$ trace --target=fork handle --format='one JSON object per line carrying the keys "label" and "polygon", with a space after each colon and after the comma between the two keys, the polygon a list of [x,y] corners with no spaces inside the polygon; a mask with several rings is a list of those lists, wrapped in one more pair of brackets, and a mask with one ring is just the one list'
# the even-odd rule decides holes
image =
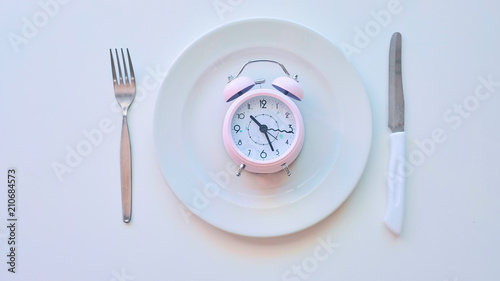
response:
{"label": "fork handle", "polygon": [[120,154],[121,180],[122,211],[123,215],[123,222],[129,223],[131,219],[132,196],[131,191],[132,184],[131,163],[131,150],[127,116],[123,114]]}

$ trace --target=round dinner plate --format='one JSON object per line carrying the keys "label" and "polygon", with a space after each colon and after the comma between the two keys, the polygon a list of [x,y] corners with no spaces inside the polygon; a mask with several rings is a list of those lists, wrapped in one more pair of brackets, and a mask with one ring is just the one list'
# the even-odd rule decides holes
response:
{"label": "round dinner plate", "polygon": [[[154,138],[159,166],[168,185],[183,204],[203,220],[225,231],[247,236],[264,237],[284,235],[304,229],[320,221],[337,209],[350,195],[363,171],[368,157],[372,132],[371,110],[366,92],[361,80],[354,68],[334,45],[317,32],[295,23],[277,19],[248,19],[223,25],[203,35],[185,49],[170,68],[163,82],[157,97],[153,121]],[[229,74],[235,76],[244,63],[253,59],[272,59],[283,63],[291,75],[298,74],[298,79],[304,90],[304,100],[296,102],[304,118],[305,136],[303,149],[295,162],[290,165],[291,177],[282,172],[271,174],[255,174],[243,171],[240,177],[235,176],[239,163],[232,162],[224,148],[222,137],[222,124],[230,103],[224,101],[223,92]],[[249,65],[243,75],[256,79],[267,79],[260,87],[269,88],[275,77],[284,76],[278,65],[261,63]]]}

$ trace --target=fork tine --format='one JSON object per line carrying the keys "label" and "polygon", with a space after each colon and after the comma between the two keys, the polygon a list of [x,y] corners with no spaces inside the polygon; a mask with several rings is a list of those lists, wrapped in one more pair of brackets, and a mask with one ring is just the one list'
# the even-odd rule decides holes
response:
{"label": "fork tine", "polygon": [[130,76],[131,82],[134,86],[135,84],[135,76],[132,63],[128,48],[126,49],[127,51],[128,59],[130,70]]}
{"label": "fork tine", "polygon": [[123,48],[121,48],[122,61],[124,66],[123,65],[125,77],[125,84],[127,85],[129,84],[129,80],[128,75],[127,67],[124,55]]}
{"label": "fork tine", "polygon": [[111,66],[112,68],[113,83],[116,85],[117,84],[117,80],[115,68],[113,56],[112,51],[112,49],[110,49]]}
{"label": "fork tine", "polygon": [[120,81],[120,84],[123,85],[123,78],[121,69],[120,60],[116,47],[115,50],[116,56],[118,68]]}

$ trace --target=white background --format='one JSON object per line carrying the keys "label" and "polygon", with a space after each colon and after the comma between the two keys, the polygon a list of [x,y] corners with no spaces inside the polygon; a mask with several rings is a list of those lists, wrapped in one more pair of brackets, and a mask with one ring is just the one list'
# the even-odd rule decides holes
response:
{"label": "white background", "polygon": [[[497,123],[500,119],[499,4],[493,1],[298,1],[199,0],[195,1],[1,1],[0,6],[0,203],[0,280],[398,280],[499,280],[500,190],[500,133]],[[276,17],[296,22],[318,31],[336,45],[357,48],[349,57],[365,85],[373,113],[373,139],[366,168],[354,192],[342,206],[323,221],[303,231],[282,237],[257,239],[233,235],[212,227],[184,209],[163,179],[155,160],[152,127],[153,109],[161,80],[174,60],[189,43],[213,28],[235,20],[255,17]],[[407,156],[414,169],[407,179],[407,203],[403,233],[396,238],[382,224],[386,201],[386,181],[389,150],[387,120],[387,62],[390,36],[396,31],[403,33],[403,71],[406,107]],[[133,159],[133,219],[129,225],[121,222],[119,154],[121,115],[115,110],[108,49],[127,46],[131,52],[138,82],[145,88],[129,114]],[[7,170],[10,166],[18,169],[17,233],[16,275],[7,271]],[[74,168],[59,179],[53,168],[55,162],[65,164],[68,153],[86,139],[84,132],[99,129],[100,122],[110,122],[109,131]],[[481,100],[474,93],[482,85],[480,77],[494,81],[493,86],[480,88]],[[328,253],[319,241],[333,241],[337,247]],[[436,130],[443,134],[442,142],[429,142]]]}

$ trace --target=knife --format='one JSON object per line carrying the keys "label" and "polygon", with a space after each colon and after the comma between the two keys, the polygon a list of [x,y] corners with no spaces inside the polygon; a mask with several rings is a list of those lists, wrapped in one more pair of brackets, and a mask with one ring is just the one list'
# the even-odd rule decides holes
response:
{"label": "knife", "polygon": [[402,38],[401,33],[397,32],[392,35],[390,46],[389,61],[388,123],[388,126],[392,132],[390,136],[390,157],[388,169],[388,193],[387,206],[384,221],[387,228],[397,235],[401,232],[403,221],[405,189],[405,155],[406,151],[405,144],[404,119],[404,100],[402,80],[401,53],[401,44]]}

